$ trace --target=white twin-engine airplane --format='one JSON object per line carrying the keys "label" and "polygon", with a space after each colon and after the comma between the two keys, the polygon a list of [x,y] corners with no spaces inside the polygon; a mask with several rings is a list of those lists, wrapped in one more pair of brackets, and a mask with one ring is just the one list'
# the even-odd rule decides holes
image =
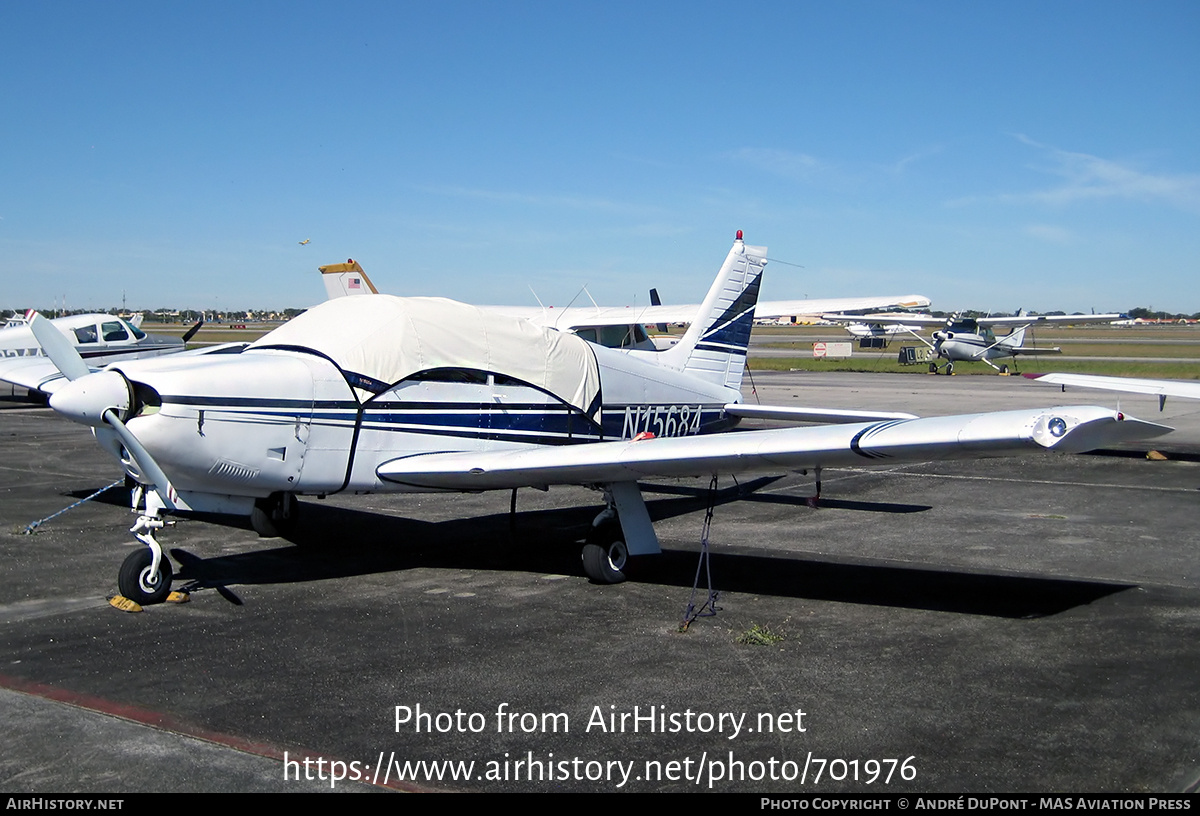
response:
{"label": "white twin-engine airplane", "polygon": [[[1098,407],[1083,406],[919,419],[909,415],[744,405],[739,391],[766,251],[738,238],[686,334],[669,351],[617,351],[556,330],[442,298],[344,297],[318,305],[235,354],[136,361],[91,374],[59,333],[39,318],[33,328],[69,380],[50,397],[54,411],[93,428],[97,439],[138,483],[133,504],[145,506],[132,531],[146,546],[129,555],[119,571],[120,592],[140,604],[160,601],[168,594],[173,571],[154,535],[164,512],[197,511],[248,515],[263,534],[277,534],[296,522],[299,495],[387,492],[476,491],[571,484],[602,488],[607,508],[596,517],[581,556],[586,574],[598,584],[623,581],[629,559],[660,552],[638,484],[639,479],[997,455],[1043,450],[1081,451],[1170,430]],[[747,416],[846,422],[850,424],[725,433]]]}

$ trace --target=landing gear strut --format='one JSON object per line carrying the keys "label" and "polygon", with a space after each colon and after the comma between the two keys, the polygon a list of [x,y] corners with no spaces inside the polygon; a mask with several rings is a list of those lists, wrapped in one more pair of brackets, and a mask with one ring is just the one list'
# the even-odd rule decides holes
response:
{"label": "landing gear strut", "polygon": [[264,499],[257,499],[251,513],[251,526],[261,537],[273,537],[286,536],[295,530],[298,522],[298,502],[294,493],[281,492],[275,493]]}
{"label": "landing gear strut", "polygon": [[165,523],[155,516],[142,515],[130,531],[145,545],[130,553],[121,566],[118,577],[118,588],[122,596],[141,605],[161,603],[168,597],[173,577],[170,561],[154,538],[154,530],[162,528]]}
{"label": "landing gear strut", "polygon": [[605,508],[594,520],[581,554],[585,573],[594,583],[615,584],[626,580],[630,563],[634,558],[641,559],[661,552],[660,547],[637,482],[628,481],[599,485],[604,491]]}
{"label": "landing gear strut", "polygon": [[[1002,364],[998,366],[994,364],[989,360],[983,358],[983,361],[997,371],[998,374],[1003,375],[1008,375],[1010,372],[1010,367],[1006,364]],[[1019,373],[1015,357],[1012,366],[1012,373]]]}

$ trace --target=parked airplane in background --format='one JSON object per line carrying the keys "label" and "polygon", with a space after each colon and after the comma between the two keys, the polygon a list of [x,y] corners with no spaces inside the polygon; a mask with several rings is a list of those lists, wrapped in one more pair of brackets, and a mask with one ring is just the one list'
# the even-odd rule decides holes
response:
{"label": "parked airplane in background", "polygon": [[[1008,374],[1008,364],[997,365],[994,360],[1014,360],[1021,356],[1060,354],[1061,348],[1031,348],[1023,345],[1026,331],[1033,326],[1110,322],[1123,318],[1120,314],[1065,315],[1031,316],[1021,311],[1016,316],[972,318],[955,317],[950,319],[915,315],[897,320],[915,337],[930,348],[935,358],[947,360],[944,365],[930,362],[930,373],[941,370],[953,375],[955,362],[983,362],[1002,374]],[[828,321],[845,323],[875,319],[877,315],[823,315]],[[914,331],[921,326],[940,326],[931,335],[932,342],[921,337]],[[1002,326],[1014,326],[1007,335],[996,337],[993,328]],[[890,320],[902,317],[894,314],[885,316]]]}
{"label": "parked airplane in background", "polygon": [[931,315],[899,312],[866,315],[826,314],[822,315],[822,320],[829,323],[841,323],[850,334],[857,338],[886,338],[890,340],[893,336],[910,334],[919,321],[932,320],[940,324],[944,323],[944,319],[935,318]]}
{"label": "parked airplane in background", "polygon": [[[59,318],[52,320],[75,344],[80,355],[94,371],[116,361],[184,352],[186,343],[196,334],[203,321],[192,327],[181,338],[143,333],[140,329],[141,316],[130,319],[104,314],[89,314]],[[64,382],[64,376],[43,353],[26,320],[9,320],[10,328],[0,329],[0,356],[9,359],[0,359],[0,380],[47,395]],[[351,258],[345,263],[320,267],[328,298],[377,293],[376,289],[360,266]],[[246,343],[226,343],[192,351],[188,355],[224,354],[240,350]]]}
{"label": "parked airplane in background", "polygon": [[[655,291],[651,305],[640,307],[578,307],[480,306],[485,310],[499,314],[526,319],[537,325],[575,333],[587,340],[610,348],[648,351],[663,350],[674,345],[674,338],[657,345],[646,329],[646,325],[657,325],[663,333],[667,324],[691,324],[700,309],[700,304],[666,305],[658,304]],[[922,308],[930,305],[930,300],[922,295],[910,294],[870,297],[759,301],[754,312],[758,319],[818,315],[828,312],[893,308]],[[359,293],[366,287],[373,293],[377,291],[359,265],[351,259],[345,263],[321,268],[330,298]]]}
{"label": "parked airplane in background", "polygon": [[[200,326],[199,322],[181,338],[170,336],[144,333],[139,327],[140,317],[131,320],[108,314],[80,314],[53,319],[49,321],[75,348],[79,354],[90,366],[99,367],[114,362],[181,352]],[[27,320],[14,324],[10,320],[10,325],[0,330],[0,380],[24,387],[32,391],[43,391],[48,382],[61,380],[61,376],[51,360],[43,355],[43,351]]]}
{"label": "parked airplane in background", "polygon": [[297,495],[385,492],[475,491],[570,484],[599,487],[606,500],[582,551],[584,571],[597,583],[621,582],[630,558],[660,551],[637,481],[648,477],[694,476],[1054,450],[1080,451],[1170,430],[1102,408],[1083,406],[921,419],[902,414],[818,411],[851,424],[724,433],[746,415],[807,419],[806,409],[741,404],[740,383],[767,250],[743,244],[740,233],[689,328],[676,346],[661,352],[610,349],[575,336],[443,298],[340,297],[314,307],[236,354],[135,361],[92,374],[62,335],[38,317],[33,329],[70,382],[51,395],[50,406],[65,417],[93,428],[98,441],[140,485],[133,504],[145,506],[132,531],[145,545],[127,557],[118,575],[121,594],[139,603],[159,602],[168,594],[173,571],[154,534],[163,525],[162,512],[195,511],[249,515],[258,530],[268,535],[297,522]]}

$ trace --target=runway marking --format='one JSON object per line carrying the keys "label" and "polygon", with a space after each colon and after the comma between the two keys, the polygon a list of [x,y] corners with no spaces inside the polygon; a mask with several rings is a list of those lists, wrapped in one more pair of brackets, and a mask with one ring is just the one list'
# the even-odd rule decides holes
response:
{"label": "runway marking", "polygon": [[[253,741],[229,734],[210,730],[178,720],[171,715],[134,705],[122,703],[37,682],[0,674],[0,688],[18,692],[109,716],[163,731],[225,747],[247,754],[283,762],[285,750],[269,743]],[[402,782],[373,782],[369,779],[361,779],[358,783],[404,792],[433,792],[437,790]],[[327,762],[337,759],[329,754],[288,748],[286,752],[289,759],[303,763],[305,758],[322,758]]]}

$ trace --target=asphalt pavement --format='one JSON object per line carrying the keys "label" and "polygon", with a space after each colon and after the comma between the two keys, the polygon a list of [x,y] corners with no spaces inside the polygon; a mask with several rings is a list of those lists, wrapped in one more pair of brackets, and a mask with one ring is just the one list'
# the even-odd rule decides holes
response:
{"label": "asphalt pavement", "polygon": [[[582,487],[521,491],[511,527],[508,494],[305,498],[304,523],[293,540],[259,538],[242,519],[183,519],[160,535],[191,602],[126,614],[108,606],[122,558],[135,546],[125,491],[119,486],[23,532],[121,476],[85,430],[58,419],[48,408],[0,399],[0,586],[0,716],[7,736],[0,757],[0,788],[13,794],[328,790],[842,792],[1195,791],[1200,770],[1200,574],[1200,403],[1128,396],[1052,388],[1019,378],[755,372],[748,401],[942,414],[1092,402],[1177,427],[1169,437],[1096,455],[1060,455],[827,470],[821,504],[811,508],[812,474],[776,474],[748,481],[675,480],[643,485],[665,552],[622,585],[596,587],[583,578],[578,544],[602,502]],[[707,574],[693,593],[710,502],[709,564],[717,611],[680,628],[686,607],[707,601]]]}

